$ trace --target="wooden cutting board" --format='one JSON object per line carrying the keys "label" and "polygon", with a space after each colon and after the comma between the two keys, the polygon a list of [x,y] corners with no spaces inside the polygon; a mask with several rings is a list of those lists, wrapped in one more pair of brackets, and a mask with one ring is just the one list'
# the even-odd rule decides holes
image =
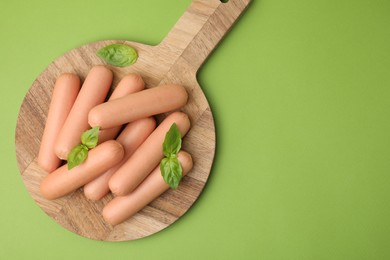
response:
{"label": "wooden cutting board", "polygon": [[[72,50],[57,59],[46,68],[33,83],[25,97],[20,109],[16,130],[16,149],[18,165],[25,185],[32,197],[45,212],[58,223],[72,232],[90,239],[110,241],[121,241],[137,239],[153,234],[165,228],[174,222],[188,210],[199,196],[206,183],[212,166],[216,143],[213,116],[209,105],[196,79],[198,69],[252,0],[233,0],[223,3],[219,0],[194,0],[164,40],[158,46],[150,46],[130,41],[107,40],[91,43]],[[129,73],[138,73],[142,75],[147,87],[153,87],[165,83],[175,83],[184,85],[189,95],[189,102],[182,110],[190,116],[192,128],[183,140],[183,148],[193,156],[194,168],[182,181],[178,190],[169,190],[127,221],[117,226],[111,226],[102,219],[101,212],[105,204],[112,199],[112,194],[106,195],[99,203],[86,200],[81,189],[59,199],[51,201],[45,199],[40,195],[39,188],[41,181],[47,174],[36,163],[41,138],[44,128],[55,80],[62,73],[69,72],[78,74],[83,81],[93,65],[106,64],[114,73],[113,90],[122,77]],[[102,47],[114,43],[124,43],[136,48],[140,57],[134,65],[123,68],[109,66],[94,53]]]}

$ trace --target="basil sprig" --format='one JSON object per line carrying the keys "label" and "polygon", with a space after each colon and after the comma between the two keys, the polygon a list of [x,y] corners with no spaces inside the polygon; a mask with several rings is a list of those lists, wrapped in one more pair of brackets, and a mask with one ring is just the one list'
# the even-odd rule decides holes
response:
{"label": "basil sprig", "polygon": [[178,152],[180,151],[182,142],[181,135],[176,123],[174,123],[166,134],[165,139],[163,143],[163,153],[165,157],[161,160],[160,165],[160,169],[162,176],[164,180],[172,189],[176,189],[178,186],[182,177],[182,168],[180,163],[177,157]]}
{"label": "basil sprig", "polygon": [[104,47],[100,49],[96,52],[97,55],[108,63],[114,66],[123,67],[131,65],[137,61],[138,55],[137,51],[133,48],[125,44],[112,44]]}
{"label": "basil sprig", "polygon": [[68,167],[68,171],[84,162],[87,158],[88,154],[88,151],[96,146],[98,142],[98,139],[99,127],[95,127],[93,128],[88,130],[84,132],[81,136],[81,144],[76,145],[69,153],[67,159]]}

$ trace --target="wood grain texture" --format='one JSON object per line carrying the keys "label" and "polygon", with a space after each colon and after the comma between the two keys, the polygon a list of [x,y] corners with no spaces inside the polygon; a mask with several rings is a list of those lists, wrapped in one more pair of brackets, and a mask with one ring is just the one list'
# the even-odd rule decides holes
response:
{"label": "wood grain texture", "polygon": [[[72,232],[90,239],[110,241],[123,241],[137,239],[153,234],[172,224],[188,210],[199,196],[207,181],[212,165],[215,151],[216,139],[213,117],[209,104],[196,79],[196,74],[199,68],[249,4],[250,0],[231,0],[227,3],[222,3],[218,0],[194,0],[164,40],[158,46],[150,46],[130,41],[109,40],[96,42],[73,49],[57,59],[46,68],[33,83],[21,106],[17,123],[15,139],[18,165],[24,182],[29,192],[39,206],[58,223]],[[86,199],[80,189],[62,198],[51,201],[44,199],[39,192],[40,183],[47,173],[38,166],[35,160],[37,156],[55,81],[61,73],[69,72],[78,74],[83,81],[91,68],[102,63],[114,72],[113,90],[123,76],[129,73],[139,73],[145,79],[146,87],[150,88],[165,83],[183,84],[189,94],[189,103],[181,110],[188,114],[191,120],[192,128],[183,140],[183,148],[193,156],[194,169],[185,177],[177,190],[169,190],[127,221],[114,227],[106,223],[101,216],[102,207],[113,198],[110,193],[98,202],[93,202]],[[120,68],[105,64],[95,53],[99,48],[113,43],[125,43],[137,49],[139,56],[138,61],[130,67]],[[157,120],[161,121],[165,115],[160,115]]]}

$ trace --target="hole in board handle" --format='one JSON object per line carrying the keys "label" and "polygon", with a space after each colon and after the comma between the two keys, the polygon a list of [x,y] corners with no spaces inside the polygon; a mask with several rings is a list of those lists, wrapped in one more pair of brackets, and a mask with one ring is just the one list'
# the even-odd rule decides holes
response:
{"label": "hole in board handle", "polygon": [[230,1],[228,0],[219,0],[223,3],[226,3]]}

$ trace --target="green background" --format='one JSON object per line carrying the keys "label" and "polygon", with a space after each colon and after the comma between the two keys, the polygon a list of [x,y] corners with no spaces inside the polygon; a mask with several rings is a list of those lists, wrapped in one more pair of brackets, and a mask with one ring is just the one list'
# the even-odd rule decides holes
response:
{"label": "green background", "polygon": [[50,219],[33,201],[22,183],[16,163],[14,144],[14,133],[19,107],[33,80],[55,59],[68,50],[93,41],[108,39],[127,39],[152,44],[159,43],[192,1],[164,0],[56,1],[42,0],[0,2],[0,90],[1,128],[0,221],[0,259],[309,259],[390,259],[390,188],[390,14],[390,2],[386,0],[296,0],[254,0],[246,12],[199,72],[198,78],[212,106],[217,128],[217,148],[214,166],[203,194],[187,214],[166,230],[141,240],[117,243],[99,242],[80,237],[66,230]]}

